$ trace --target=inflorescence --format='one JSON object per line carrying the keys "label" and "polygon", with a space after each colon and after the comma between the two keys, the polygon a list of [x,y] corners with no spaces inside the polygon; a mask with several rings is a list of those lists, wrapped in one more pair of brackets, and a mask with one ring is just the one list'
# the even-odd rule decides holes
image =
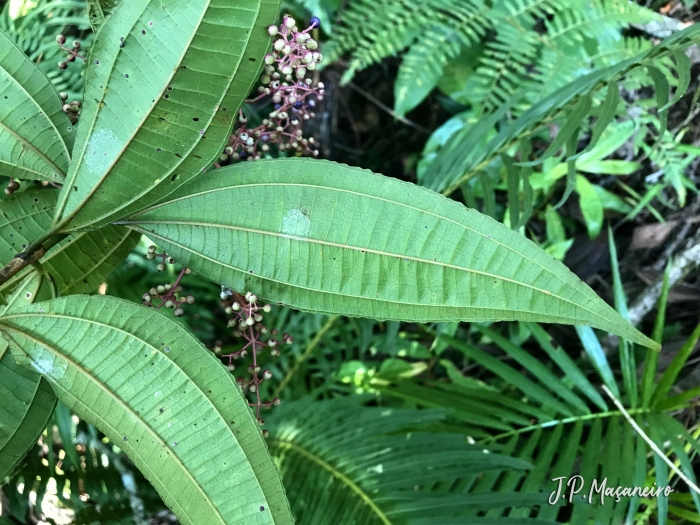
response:
{"label": "inflorescence", "polygon": [[[323,60],[317,43],[308,33],[321,23],[315,16],[306,30],[299,31],[293,18],[285,14],[282,24],[269,26],[267,30],[269,35],[277,38],[273,45],[273,51],[264,57],[265,64],[257,97],[246,101],[251,104],[270,96],[275,108],[259,126],[249,129],[243,111],[239,110],[238,122],[240,126],[232,135],[220,161],[245,159],[256,160],[270,150],[270,144],[275,144],[280,151],[289,151],[296,154],[309,153],[315,156],[319,154],[313,137],[305,138],[301,126],[303,122],[315,117],[313,110],[325,94],[323,82],[316,83],[306,76]],[[280,355],[279,345],[293,343],[293,337],[286,332],[278,339],[279,332],[274,328],[269,334],[263,322],[264,314],[272,311],[269,304],[259,305],[257,296],[250,291],[243,295],[222,286],[221,306],[229,317],[227,326],[233,329],[233,336],[245,340],[241,349],[223,355],[222,343],[217,341],[213,350],[226,364],[232,374],[236,369],[235,362],[251,356],[252,362],[247,368],[248,376],[235,379],[243,393],[254,395],[254,401],[248,403],[253,407],[259,424],[264,426],[264,420],[260,415],[261,409],[268,409],[280,404],[279,397],[265,402],[260,399],[260,384],[272,378],[272,371],[262,369],[258,362],[260,353],[267,348],[273,358]],[[182,296],[181,279],[191,271],[184,266],[175,281],[152,288],[142,296],[143,305],[157,308],[174,308],[174,316],[183,316],[183,305],[195,303],[192,295]],[[146,255],[149,260],[160,259],[156,269],[164,271],[166,263],[172,264],[176,261],[165,252],[158,254],[156,246],[150,246]],[[80,104],[72,103],[64,106],[64,111],[77,118]],[[68,52],[77,57],[78,46]]]}
{"label": "inflorescence", "polygon": [[303,122],[315,117],[316,102],[322,101],[325,93],[324,84],[306,76],[310,72],[314,71],[323,58],[318,50],[318,42],[311,37],[310,31],[321,24],[317,17],[312,18],[310,26],[299,32],[295,19],[285,14],[282,24],[269,26],[267,30],[270,36],[276,37],[271,52],[264,56],[264,69],[260,77],[261,85],[258,89],[258,96],[245,102],[254,103],[269,97],[274,108],[258,127],[247,128],[248,119],[240,108],[238,122],[240,126],[233,133],[219,161],[247,159],[258,160],[271,149],[271,144],[275,144],[278,150],[299,154],[307,153],[317,157],[319,153],[314,137],[305,138],[302,128]]}
{"label": "inflorescence", "polygon": [[270,337],[264,340],[269,332],[263,323],[264,318],[263,314],[271,311],[271,306],[267,304],[261,306],[255,293],[247,292],[244,296],[222,286],[221,299],[221,304],[226,314],[231,316],[227,324],[229,328],[233,328],[234,337],[243,338],[245,343],[240,350],[223,355],[220,343],[215,345],[214,352],[219,356],[227,360],[228,369],[233,373],[236,368],[234,362],[245,358],[250,354],[252,358],[252,364],[247,367],[248,377],[238,377],[236,381],[244,393],[249,392],[255,396],[255,401],[249,402],[250,406],[255,408],[257,420],[262,427],[264,420],[260,415],[261,408],[269,409],[280,404],[280,398],[275,398],[266,402],[261,401],[259,385],[272,378],[272,372],[268,370],[262,370],[258,363],[259,354],[265,349],[269,349],[271,356],[276,357],[280,355],[279,345],[284,344],[293,344],[293,338],[286,332],[282,334],[281,340],[277,339],[279,332],[274,328],[270,333]]}
{"label": "inflorescence", "polygon": [[[188,267],[183,267],[179,275],[173,283],[168,283],[151,288],[149,291],[143,294],[142,299],[144,305],[159,309],[163,307],[174,309],[173,314],[177,317],[184,315],[183,305],[188,304],[193,304],[195,300],[194,296],[190,294],[186,295],[181,295],[183,288],[180,283],[184,275],[191,273]],[[166,262],[173,265],[176,261],[166,253],[156,253],[156,247],[151,244],[146,255],[147,259],[152,260],[158,257],[162,261],[157,266],[158,271],[164,271]],[[153,304],[154,299],[160,301],[157,306]]]}
{"label": "inflorescence", "polygon": [[[65,69],[68,67],[68,63],[73,62],[78,58],[85,60],[85,57],[78,52],[81,48],[81,43],[77,39],[73,43],[72,48],[65,47],[66,37],[60,33],[56,38],[56,41],[67,54],[66,60],[58,63],[59,69]],[[73,125],[77,122],[80,112],[80,107],[81,105],[79,101],[73,101],[70,103],[66,103],[68,96],[66,92],[61,92],[59,95],[62,102],[63,102],[62,109],[68,116]]]}

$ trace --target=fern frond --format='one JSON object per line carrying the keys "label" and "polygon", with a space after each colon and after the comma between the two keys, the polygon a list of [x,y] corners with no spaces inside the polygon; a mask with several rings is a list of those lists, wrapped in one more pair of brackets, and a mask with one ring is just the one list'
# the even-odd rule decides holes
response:
{"label": "fern frond", "polygon": [[[454,382],[405,380],[392,385],[380,384],[376,387],[383,393],[420,406],[445,409],[453,419],[461,423],[463,429],[485,446],[499,445],[499,453],[517,457],[532,464],[533,469],[507,472],[487,472],[474,483],[464,480],[454,485],[454,489],[473,493],[501,491],[508,494],[515,490],[530,493],[539,491],[548,495],[550,503],[556,503],[557,477],[564,480],[558,503],[571,502],[571,523],[586,523],[590,520],[607,525],[630,522],[641,505],[654,505],[653,498],[624,497],[617,501],[608,495],[590,491],[592,482],[606,480],[607,487],[642,487],[650,485],[649,473],[655,471],[655,483],[662,488],[675,483],[674,476],[650,449],[643,437],[628,423],[624,412],[629,413],[663,453],[676,456],[681,473],[694,484],[696,479],[690,458],[700,452],[700,443],[671,414],[685,402],[667,397],[700,334],[699,325],[678,353],[665,378],[655,384],[651,373],[648,386],[639,386],[634,362],[626,363],[624,348],[620,353],[621,368],[632,371],[619,384],[598,339],[590,328],[577,328],[591,365],[597,370],[599,380],[615,393],[615,397],[627,401],[623,412],[601,395],[584,370],[563,350],[554,346],[548,334],[537,324],[523,323],[521,327],[532,335],[548,358],[535,357],[499,333],[480,325],[475,329],[508,356],[513,365],[486,351],[451,337],[439,336],[440,340],[497,378],[488,384],[499,389],[494,391],[476,383],[469,383],[454,369],[450,375]],[[534,517],[558,522],[559,507],[547,504],[535,509],[530,503],[513,504],[506,514],[512,519]],[[580,475],[586,487],[572,495],[566,483],[573,475]],[[487,511],[485,516],[495,520],[505,514],[502,508]],[[690,489],[693,504],[700,510],[700,498]],[[660,510],[666,504],[663,493],[659,497]],[[640,391],[649,391],[643,401],[636,393]],[[623,297],[618,307],[625,309]]]}
{"label": "fern frond", "polygon": [[353,56],[343,77],[343,82],[348,82],[356,72],[388,56],[394,55],[403,49],[418,36],[424,23],[432,14],[432,0],[358,0],[352,4],[351,8],[344,12],[342,25],[338,27],[330,44],[324,47],[324,54],[331,60],[335,60],[348,50],[353,50]]}
{"label": "fern frond", "polygon": [[434,87],[442,75],[446,64],[459,56],[463,48],[473,46],[485,37],[491,25],[488,15],[490,11],[481,0],[473,0],[462,5],[457,5],[451,0],[442,0],[434,3],[436,11],[431,24],[410,48],[400,66],[395,86],[395,110],[398,115],[402,116],[423,100]]}
{"label": "fern frond", "polygon": [[[646,52],[607,68],[596,70],[562,87],[548,96],[540,100],[515,120],[502,127],[497,136],[484,148],[477,150],[465,150],[463,145],[471,141],[474,135],[483,136],[493,127],[493,123],[484,119],[471,128],[465,128],[454,134],[437,155],[426,171],[424,178],[424,184],[435,191],[440,191],[449,194],[489,163],[497,156],[509,149],[522,139],[543,129],[547,123],[560,119],[565,125],[580,97],[594,96],[608,84],[616,85],[632,73],[636,75],[645,70],[650,71],[655,67],[670,85],[674,72],[665,68],[665,72],[656,66],[677,53],[700,41],[700,28],[692,26],[666,39]],[[679,63],[677,69],[688,66]],[[584,123],[585,118],[581,118],[576,123]],[[646,85],[652,84],[647,80]]]}
{"label": "fern frond", "polygon": [[[270,435],[267,442],[279,468],[297,522],[307,525],[324,525],[430,523],[443,524],[474,509],[500,508],[520,503],[533,505],[543,503],[542,495],[506,493],[476,494],[454,493],[448,490],[455,480],[467,478],[475,480],[484,473],[527,469],[530,463],[503,455],[484,452],[484,446],[469,445],[462,434],[438,433],[429,431],[445,417],[443,411],[417,410],[362,406],[357,396],[321,402],[306,398],[285,405],[284,418],[270,418]],[[507,524],[508,520],[496,522]]]}

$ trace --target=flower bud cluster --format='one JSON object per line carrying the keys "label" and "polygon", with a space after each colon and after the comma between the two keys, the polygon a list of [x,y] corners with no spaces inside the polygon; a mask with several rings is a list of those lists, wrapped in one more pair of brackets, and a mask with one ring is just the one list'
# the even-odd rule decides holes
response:
{"label": "flower bud cluster", "polygon": [[279,345],[283,343],[292,344],[294,339],[287,333],[282,334],[281,341],[277,339],[279,333],[275,328],[269,332],[271,337],[264,341],[268,333],[268,329],[263,324],[264,314],[271,311],[271,306],[267,304],[261,305],[256,295],[248,291],[244,296],[227,288],[222,288],[221,299],[221,305],[227,315],[231,316],[228,321],[228,327],[233,329],[233,337],[244,338],[244,346],[236,352],[222,355],[221,345],[218,341],[214,348],[214,352],[219,356],[225,359],[229,370],[233,373],[236,369],[236,362],[251,356],[252,362],[246,369],[249,375],[245,377],[238,377],[236,381],[244,393],[254,394],[254,401],[248,403],[251,407],[255,407],[257,420],[262,426],[265,420],[259,416],[261,408],[269,409],[280,404],[279,397],[266,402],[262,401],[260,395],[260,384],[272,378],[272,372],[268,370],[262,370],[258,363],[259,354],[267,348],[272,356],[277,358],[280,354]]}
{"label": "flower bud cluster", "polygon": [[20,184],[15,180],[14,180],[11,176],[8,184],[4,191],[6,195],[10,195],[14,194],[14,192],[20,188]]}
{"label": "flower bud cluster", "polygon": [[59,69],[66,69],[69,62],[74,62],[78,58],[85,60],[85,57],[78,52],[81,47],[80,41],[76,40],[72,43],[72,47],[70,49],[64,45],[66,42],[66,37],[60,33],[56,38],[56,42],[60,45],[61,49],[65,51],[67,55],[66,60],[58,63]]}
{"label": "flower bud cluster", "polygon": [[66,103],[68,97],[68,93],[62,92],[58,94],[60,98],[63,103],[62,107],[62,111],[67,114],[72,124],[76,123],[80,114],[80,109],[81,105],[80,101],[74,100],[70,104]]}
{"label": "flower bud cluster", "polygon": [[[196,301],[192,294],[182,295],[183,287],[179,284],[183,276],[192,272],[189,268],[183,267],[176,280],[172,283],[168,283],[154,287],[142,295],[142,301],[144,305],[159,309],[163,307],[168,308],[172,308],[174,316],[179,317],[185,313],[182,307],[186,304],[192,304]],[[150,245],[146,255],[146,259],[153,260],[159,257],[162,261],[156,265],[159,272],[165,270],[165,263],[174,264],[176,261],[166,253],[156,253],[156,246]],[[157,306],[153,304],[154,299],[160,301]]]}
{"label": "flower bud cluster", "polygon": [[274,107],[258,127],[247,128],[248,120],[243,111],[239,109],[238,126],[231,137],[219,161],[248,159],[257,160],[270,151],[273,144],[281,151],[318,156],[319,152],[314,137],[305,137],[302,127],[304,122],[315,117],[315,109],[318,102],[323,100],[325,93],[324,84],[306,76],[314,71],[323,58],[318,50],[318,42],[311,37],[310,31],[321,23],[315,16],[309,27],[300,32],[293,17],[285,15],[282,24],[268,26],[268,34],[276,38],[271,52],[264,56],[264,69],[260,77],[258,97],[245,101],[252,104],[268,97]]}

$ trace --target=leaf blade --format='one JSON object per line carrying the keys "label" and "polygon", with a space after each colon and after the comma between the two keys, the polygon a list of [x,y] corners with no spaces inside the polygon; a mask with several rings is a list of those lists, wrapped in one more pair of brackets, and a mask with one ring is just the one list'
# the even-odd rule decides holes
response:
{"label": "leaf blade", "polygon": [[4,175],[20,179],[37,179],[61,182],[68,170],[74,134],[71,123],[66,114],[62,112],[60,98],[45,75],[30,61],[7,34],[0,31],[0,116],[0,166]]}
{"label": "leaf blade", "polygon": [[[97,40],[91,49],[86,71],[86,89],[73,162],[56,211],[55,223],[66,231],[103,225],[154,202],[206,169],[224,148],[237,113],[262,65],[261,59],[269,44],[269,36],[263,27],[275,21],[280,0],[260,0],[232,3],[225,0],[172,1],[166,8],[160,1],[152,0],[138,5],[119,3],[104,22]],[[131,109],[123,112],[125,104]]]}
{"label": "leaf blade", "polygon": [[[184,523],[232,523],[244,520],[254,523],[292,523],[283,489],[250,409],[231,376],[214,356],[207,352],[195,338],[164,315],[116,298],[74,296],[31,306],[0,317],[0,329],[15,342],[13,352],[48,378],[60,399],[83,419],[96,425],[130,456]],[[222,459],[215,453],[202,453],[202,446],[217,447],[228,452]],[[231,474],[223,478],[215,474],[227,468]],[[240,484],[246,487],[241,498]]]}
{"label": "leaf blade", "polygon": [[[559,263],[522,236],[495,221],[429,190],[359,169],[322,161],[287,159],[253,162],[220,169],[176,192],[167,201],[123,222],[157,240],[178,261],[226,286],[239,290],[255,289],[258,295],[302,310],[395,320],[432,321],[467,320],[518,320],[588,324],[621,332],[640,344],[656,346],[626,322]],[[236,202],[236,213],[218,214],[217,210],[229,210]],[[233,246],[247,246],[239,251]]]}

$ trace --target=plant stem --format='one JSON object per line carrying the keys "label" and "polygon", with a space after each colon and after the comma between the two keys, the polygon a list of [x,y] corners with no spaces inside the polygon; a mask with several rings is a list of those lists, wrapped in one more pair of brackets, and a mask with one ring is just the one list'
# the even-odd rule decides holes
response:
{"label": "plant stem", "polygon": [[18,254],[0,270],[0,286],[26,267],[39,261],[51,247],[67,236],[67,234],[60,234],[52,230],[45,234],[36,241],[32,243],[22,252]]}

